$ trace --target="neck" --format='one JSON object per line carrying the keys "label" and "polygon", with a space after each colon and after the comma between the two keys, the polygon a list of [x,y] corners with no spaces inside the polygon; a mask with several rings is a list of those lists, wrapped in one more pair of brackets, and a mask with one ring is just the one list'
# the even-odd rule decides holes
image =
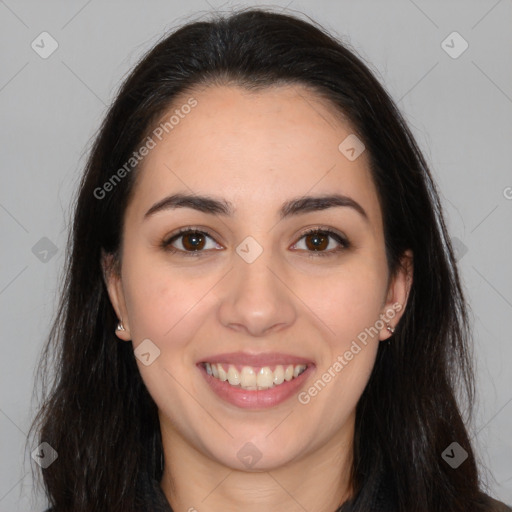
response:
{"label": "neck", "polygon": [[247,512],[260,512],[268,510],[281,510],[317,512],[335,512],[337,508],[351,496],[352,489],[350,480],[352,460],[353,425],[314,452],[267,471],[243,471],[231,468],[219,463],[194,448],[167,423],[163,423],[161,418],[162,435],[165,463],[161,487],[174,512],[227,512],[243,510]]}

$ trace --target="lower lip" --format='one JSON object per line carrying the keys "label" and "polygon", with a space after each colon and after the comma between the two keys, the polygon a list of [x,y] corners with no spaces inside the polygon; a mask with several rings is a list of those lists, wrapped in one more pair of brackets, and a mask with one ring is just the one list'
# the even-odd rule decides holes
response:
{"label": "lower lip", "polygon": [[301,387],[314,369],[314,365],[308,365],[305,371],[297,377],[292,379],[272,388],[264,390],[248,390],[238,387],[231,386],[227,381],[222,381],[209,375],[203,365],[199,363],[198,367],[212,390],[222,399],[240,408],[255,409],[261,409],[273,407],[285,401],[298,392]]}

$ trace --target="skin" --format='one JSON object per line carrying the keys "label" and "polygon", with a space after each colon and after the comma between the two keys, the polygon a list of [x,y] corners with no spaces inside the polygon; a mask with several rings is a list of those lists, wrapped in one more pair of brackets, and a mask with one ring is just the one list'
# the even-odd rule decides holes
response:
{"label": "skin", "polygon": [[[354,430],[355,408],[372,371],[379,342],[391,336],[384,326],[306,406],[294,397],[272,408],[256,410],[240,409],[216,397],[195,365],[209,356],[232,351],[287,353],[311,359],[316,367],[300,391],[307,390],[348,349],[355,338],[396,304],[405,306],[411,283],[412,255],[408,252],[398,273],[390,277],[386,263],[382,218],[375,187],[370,176],[366,152],[351,162],[337,148],[353,130],[326,101],[300,86],[279,86],[252,93],[235,86],[212,86],[192,91],[198,105],[145,157],[125,217],[120,275],[108,270],[108,257],[103,260],[110,299],[126,330],[116,334],[136,347],[147,337],[160,349],[160,356],[147,367],[137,360],[140,373],[159,410],[166,468],[161,485],[174,511],[228,511],[246,510],[333,511],[351,495],[350,473]],[[235,207],[233,216],[214,215],[185,208],[162,210],[144,220],[144,214],[158,201],[174,193],[192,193],[227,200]],[[349,196],[365,209],[367,220],[351,207],[335,207],[279,219],[278,211],[283,202],[306,195],[321,195],[335,192]],[[190,226],[207,230],[212,236],[199,257],[165,251],[160,244],[178,230]],[[312,249],[311,238],[303,238],[304,229],[320,227],[342,232],[352,244],[346,249],[331,237],[324,258]],[[264,249],[261,255],[250,265],[236,253],[237,246],[249,235]],[[236,454],[249,441],[261,452],[261,459],[249,469]],[[186,102],[188,96],[175,101],[169,113]],[[184,237],[174,242],[175,248],[184,250]],[[404,308],[388,323],[395,327]]]}

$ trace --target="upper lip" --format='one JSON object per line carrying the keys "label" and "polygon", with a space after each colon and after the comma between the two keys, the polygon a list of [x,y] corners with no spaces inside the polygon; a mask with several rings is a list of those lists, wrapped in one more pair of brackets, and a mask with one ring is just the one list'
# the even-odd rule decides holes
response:
{"label": "upper lip", "polygon": [[241,352],[233,352],[209,356],[201,360],[200,363],[212,363],[216,364],[229,363],[239,365],[258,367],[289,364],[298,365],[302,364],[307,365],[313,364],[311,360],[293,355],[282,353],[271,352],[257,354],[253,354]]}

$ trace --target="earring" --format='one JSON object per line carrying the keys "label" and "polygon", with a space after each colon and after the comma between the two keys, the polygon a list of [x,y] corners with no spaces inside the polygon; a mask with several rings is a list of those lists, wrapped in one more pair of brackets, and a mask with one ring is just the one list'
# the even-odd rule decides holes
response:
{"label": "earring", "polygon": [[125,331],[125,329],[123,325],[122,321],[120,321],[117,326],[116,331]]}
{"label": "earring", "polygon": [[392,327],[388,324],[386,327],[386,328],[388,331],[389,332],[392,334],[393,334],[395,330],[396,329]]}

